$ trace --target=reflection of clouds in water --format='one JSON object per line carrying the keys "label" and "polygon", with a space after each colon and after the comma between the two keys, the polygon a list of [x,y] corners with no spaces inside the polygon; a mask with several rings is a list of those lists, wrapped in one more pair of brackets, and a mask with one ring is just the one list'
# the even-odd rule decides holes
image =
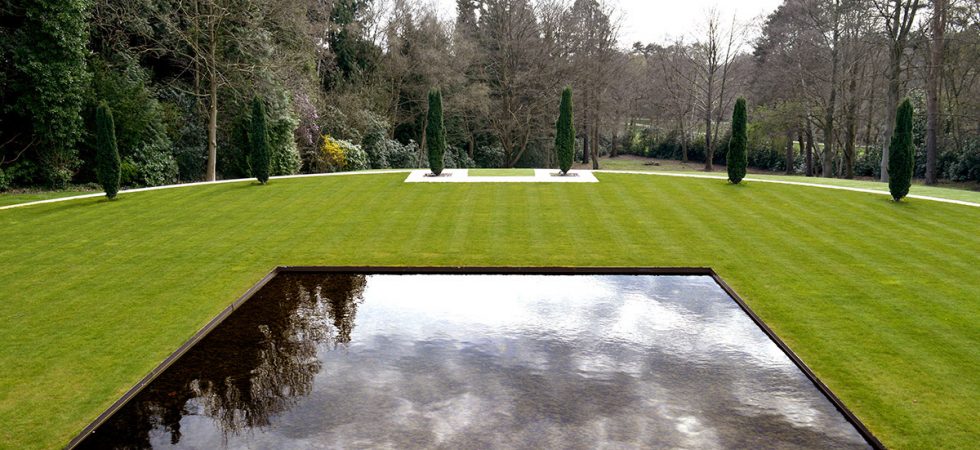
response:
{"label": "reflection of clouds in water", "polygon": [[[650,353],[664,353],[680,363],[717,371],[721,365],[731,378],[724,388],[740,400],[739,413],[751,416],[776,415],[796,426],[822,427],[843,421],[798,369],[710,277],[624,276],[591,277],[525,276],[511,284],[508,276],[438,276],[437,284],[447,281],[444,289],[433,291],[423,300],[405,298],[404,293],[432,287],[431,279],[388,275],[371,277],[366,293],[373,308],[360,317],[360,333],[387,332],[387,323],[412,324],[397,327],[398,339],[423,340],[437,333],[440,338],[496,355],[502,363],[544,370],[555,369],[555,349],[526,345],[514,336],[570,342],[570,351],[561,354],[561,368],[575,370],[584,377],[602,378],[613,372],[643,378],[647,372],[659,370],[644,363]],[[688,420],[677,428],[692,435],[705,435],[704,424],[696,424]],[[772,390],[772,386],[785,386],[786,392]],[[799,395],[799,389],[812,391],[810,395]]]}
{"label": "reflection of clouds in water", "polygon": [[[609,276],[599,277],[577,276],[440,275],[426,276],[375,275],[370,277],[365,295],[373,305],[357,321],[364,334],[386,334],[412,340],[426,339],[438,333],[445,338],[461,342],[481,342],[499,346],[499,340],[516,334],[531,337],[543,336],[565,340],[578,340],[583,345],[595,346],[605,344],[669,351],[697,361],[714,361],[721,351],[762,366],[796,372],[796,367],[708,276]],[[428,292],[423,298],[406,295],[414,292]]]}
{"label": "reflection of clouds in water", "polygon": [[[349,343],[338,347],[329,339],[316,345],[314,361],[307,352],[293,352],[287,356],[302,359],[281,367],[311,367],[311,390],[290,396],[291,408],[272,410],[271,425],[230,434],[212,431],[223,426],[194,398],[183,404],[187,412],[180,420],[181,447],[320,448],[617,448],[682,448],[833,447],[862,446],[863,440],[811,383],[710,277],[612,276],[369,275],[361,301],[338,302],[324,310],[351,320],[324,322],[325,329],[301,326],[302,335],[349,337]],[[262,390],[273,390],[282,383],[268,364],[257,364],[252,374],[266,374]],[[170,435],[156,430],[149,437],[155,447],[170,444]],[[325,304],[303,304],[310,311],[326,308]],[[276,363],[276,358],[264,357],[261,361]]]}

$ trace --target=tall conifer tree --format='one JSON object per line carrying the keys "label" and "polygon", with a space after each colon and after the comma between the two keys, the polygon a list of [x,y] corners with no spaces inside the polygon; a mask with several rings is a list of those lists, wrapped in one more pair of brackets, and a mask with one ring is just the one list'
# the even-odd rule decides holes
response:
{"label": "tall conifer tree", "polygon": [[258,181],[263,184],[267,183],[270,175],[271,155],[268,140],[265,107],[263,102],[258,97],[254,97],[252,104],[251,131],[250,130],[251,161],[251,168]]}
{"label": "tall conifer tree", "polygon": [[895,128],[890,142],[888,167],[889,175],[889,190],[894,200],[899,201],[908,194],[914,169],[914,149],[912,139],[912,123],[913,109],[910,101],[906,98],[897,109]]}
{"label": "tall conifer tree", "polygon": [[96,165],[97,177],[107,196],[110,200],[115,198],[120,188],[121,176],[121,163],[116,141],[114,121],[111,110],[106,103],[102,102],[97,108],[96,113]]}
{"label": "tall conifer tree", "polygon": [[565,87],[562,93],[559,115],[556,125],[555,147],[559,164],[559,168],[562,174],[566,174],[571,168],[574,156],[575,131],[574,126],[572,96],[572,91],[571,87]]}
{"label": "tall conifer tree", "polygon": [[443,118],[442,98],[441,93],[438,89],[431,89],[428,95],[428,102],[429,106],[426,130],[426,146],[430,168],[433,174],[440,175],[444,168],[444,155],[446,147],[446,139]]}
{"label": "tall conifer tree", "polygon": [[738,98],[735,104],[732,120],[732,136],[729,145],[728,153],[726,158],[729,181],[734,184],[738,184],[745,177],[747,165],[747,121],[746,102],[744,98]]}

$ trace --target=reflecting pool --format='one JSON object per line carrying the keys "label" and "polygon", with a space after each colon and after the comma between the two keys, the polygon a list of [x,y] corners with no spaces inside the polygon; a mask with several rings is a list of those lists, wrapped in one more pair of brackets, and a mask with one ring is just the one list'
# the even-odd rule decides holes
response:
{"label": "reflecting pool", "polygon": [[616,275],[422,275],[304,274],[280,274],[85,440],[79,448],[538,448],[867,448],[863,437],[710,276]]}

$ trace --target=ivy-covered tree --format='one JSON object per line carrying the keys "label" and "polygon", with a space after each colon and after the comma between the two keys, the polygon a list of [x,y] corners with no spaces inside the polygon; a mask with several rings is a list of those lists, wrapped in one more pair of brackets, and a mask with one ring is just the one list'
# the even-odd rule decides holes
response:
{"label": "ivy-covered tree", "polygon": [[555,145],[560,172],[565,175],[571,167],[574,157],[575,132],[573,114],[572,91],[571,87],[565,87],[562,93],[559,115],[556,125]]}
{"label": "ivy-covered tree", "polygon": [[249,141],[251,146],[251,168],[258,181],[262,184],[267,184],[270,175],[271,157],[269,146],[266,119],[265,106],[261,99],[254,97],[252,104],[252,111],[250,137]]}
{"label": "ivy-covered tree", "polygon": [[13,30],[6,43],[4,53],[8,53],[11,73],[2,88],[7,99],[14,99],[11,106],[15,114],[24,118],[30,129],[27,146],[36,149],[41,170],[46,181],[56,187],[64,187],[71,179],[79,163],[77,144],[81,138],[83,127],[81,112],[90,77],[86,60],[89,31],[90,0],[32,0],[20,3],[19,7],[8,4],[11,14],[4,26]]}
{"label": "ivy-covered tree", "polygon": [[97,108],[96,113],[96,167],[97,177],[107,196],[110,200],[115,198],[120,188],[121,176],[121,162],[116,141],[114,121],[111,110],[106,103],[102,102]]}
{"label": "ivy-covered tree", "polygon": [[428,100],[429,105],[426,130],[426,148],[428,155],[429,165],[433,174],[440,175],[444,168],[444,156],[446,148],[446,139],[444,126],[442,102],[441,92],[437,89],[433,89],[429,91]]}
{"label": "ivy-covered tree", "polygon": [[914,168],[914,150],[912,138],[913,118],[913,110],[910,100],[906,98],[897,109],[895,125],[889,148],[888,170],[889,174],[889,190],[894,200],[898,201],[905,197],[909,191]]}
{"label": "ivy-covered tree", "polygon": [[729,181],[734,184],[738,184],[745,177],[747,164],[747,121],[746,102],[744,98],[738,98],[735,104],[732,119],[732,134],[726,159],[727,161],[727,169]]}

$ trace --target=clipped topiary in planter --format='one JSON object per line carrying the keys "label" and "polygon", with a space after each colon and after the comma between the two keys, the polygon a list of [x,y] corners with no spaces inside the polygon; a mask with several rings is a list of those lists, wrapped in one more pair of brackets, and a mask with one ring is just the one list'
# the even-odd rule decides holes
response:
{"label": "clipped topiary in planter", "polygon": [[734,184],[739,184],[746,175],[747,161],[747,123],[746,102],[744,98],[738,98],[735,104],[732,119],[732,134],[726,159],[727,161],[727,168],[729,181]]}
{"label": "clipped topiary in planter", "polygon": [[444,168],[444,156],[446,148],[446,141],[443,117],[443,113],[441,92],[437,89],[431,89],[428,95],[428,102],[429,106],[428,113],[426,131],[426,148],[429,162],[429,166],[433,174],[437,176],[441,174]]}
{"label": "clipped topiary in planter", "polygon": [[912,139],[912,122],[913,110],[910,100],[906,98],[897,109],[894,133],[890,140],[888,169],[889,173],[889,190],[894,200],[898,201],[905,197],[909,191],[914,168],[914,149]]}
{"label": "clipped topiary in planter", "polygon": [[114,199],[119,191],[121,179],[121,162],[117,146],[114,122],[111,110],[105,102],[101,102],[96,111],[96,168],[98,180],[105,192],[108,199]]}
{"label": "clipped topiary in planter", "polygon": [[559,115],[556,125],[556,130],[555,145],[560,172],[565,175],[571,168],[574,156],[575,131],[573,117],[572,91],[571,87],[565,87],[562,93]]}
{"label": "clipped topiary in planter", "polygon": [[271,155],[268,139],[265,108],[264,104],[258,97],[254,97],[252,104],[251,128],[250,132],[251,158],[251,168],[258,181],[262,184],[267,184],[270,175]]}

